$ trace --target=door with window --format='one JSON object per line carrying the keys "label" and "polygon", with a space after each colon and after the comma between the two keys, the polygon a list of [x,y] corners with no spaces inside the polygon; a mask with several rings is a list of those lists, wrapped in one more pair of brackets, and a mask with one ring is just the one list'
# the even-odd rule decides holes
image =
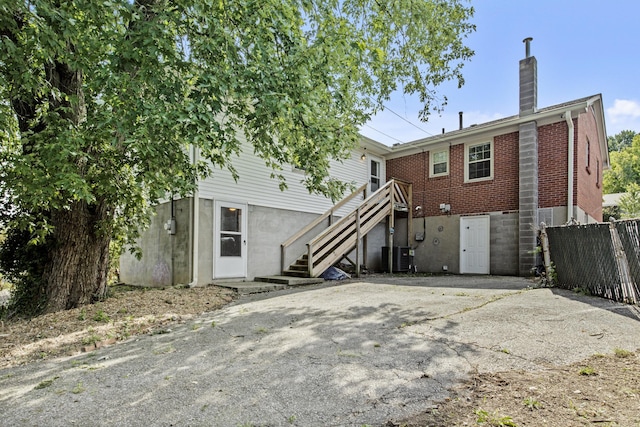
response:
{"label": "door with window", "polygon": [[460,217],[460,273],[465,274],[490,274],[490,218],[487,214],[482,216]]}
{"label": "door with window", "polygon": [[214,278],[227,278],[246,277],[247,263],[247,208],[246,204],[217,201],[215,207],[214,248]]}

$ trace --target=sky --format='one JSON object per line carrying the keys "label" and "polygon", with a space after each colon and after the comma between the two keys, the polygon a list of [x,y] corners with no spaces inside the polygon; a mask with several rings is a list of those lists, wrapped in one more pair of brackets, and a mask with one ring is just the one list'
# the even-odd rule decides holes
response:
{"label": "sky", "polygon": [[525,57],[524,38],[533,37],[530,47],[531,55],[536,57],[538,66],[538,109],[597,94],[602,94],[605,111],[606,134],[611,137],[623,130],[640,131],[640,4],[638,0],[476,0],[470,2],[476,11],[470,22],[476,25],[476,31],[466,38],[466,44],[476,53],[463,69],[465,85],[459,89],[454,81],[437,87],[438,97],[446,97],[447,104],[443,113],[432,113],[427,123],[419,121],[418,114],[421,108],[419,99],[396,92],[385,104],[386,109],[375,116],[361,128],[361,134],[387,145],[419,139],[460,128],[458,112],[463,112],[464,127],[518,114],[518,87],[519,61]]}

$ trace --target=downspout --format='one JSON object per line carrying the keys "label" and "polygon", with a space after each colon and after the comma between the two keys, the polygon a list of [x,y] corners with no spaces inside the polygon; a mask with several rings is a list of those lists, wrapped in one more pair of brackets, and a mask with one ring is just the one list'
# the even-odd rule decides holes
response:
{"label": "downspout", "polygon": [[[192,281],[189,285],[189,287],[193,287],[198,286],[198,267],[199,245],[199,184],[197,176],[196,178],[196,183],[192,199],[191,207],[192,211],[191,222],[192,237],[191,235],[192,244],[191,265]],[[192,148],[193,162],[194,167],[196,166],[199,160],[199,152],[197,147],[193,144]]]}
{"label": "downspout", "polygon": [[574,127],[571,110],[568,110],[565,114],[565,119],[568,126],[568,180],[567,213],[567,223],[571,223],[573,219],[573,202],[574,170]]}

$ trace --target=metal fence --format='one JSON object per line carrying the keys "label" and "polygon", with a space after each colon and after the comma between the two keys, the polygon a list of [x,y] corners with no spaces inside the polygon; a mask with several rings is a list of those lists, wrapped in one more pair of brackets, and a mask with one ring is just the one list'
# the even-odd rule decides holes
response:
{"label": "metal fence", "polygon": [[543,236],[548,237],[550,256],[556,275],[556,286],[571,289],[580,288],[592,294],[617,301],[638,304],[640,298],[640,219],[605,223],[551,227],[543,228]]}

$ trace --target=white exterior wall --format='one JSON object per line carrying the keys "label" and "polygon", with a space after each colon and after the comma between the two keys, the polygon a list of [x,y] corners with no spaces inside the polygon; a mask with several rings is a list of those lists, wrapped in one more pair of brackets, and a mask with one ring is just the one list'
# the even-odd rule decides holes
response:
{"label": "white exterior wall", "polygon": [[[233,180],[231,173],[225,169],[216,169],[212,176],[201,182],[199,187],[200,198],[233,201],[246,202],[252,205],[320,214],[330,209],[333,204],[331,200],[320,195],[310,194],[306,188],[301,182],[304,178],[304,174],[300,171],[295,171],[291,165],[283,165],[283,170],[278,172],[285,177],[288,188],[284,191],[280,191],[277,179],[270,178],[272,170],[265,165],[264,161],[253,153],[253,146],[244,140],[241,155],[231,161],[237,171],[239,178],[237,182]],[[341,163],[337,161],[331,161],[330,172],[331,176],[345,182],[354,182],[357,188],[369,180],[368,171],[369,157],[362,161],[361,156],[362,152],[355,149],[352,153],[351,158],[345,160]],[[343,215],[354,208],[362,199],[357,199],[339,211],[337,215]],[[384,162],[381,157],[382,175],[383,181],[385,176]]]}

